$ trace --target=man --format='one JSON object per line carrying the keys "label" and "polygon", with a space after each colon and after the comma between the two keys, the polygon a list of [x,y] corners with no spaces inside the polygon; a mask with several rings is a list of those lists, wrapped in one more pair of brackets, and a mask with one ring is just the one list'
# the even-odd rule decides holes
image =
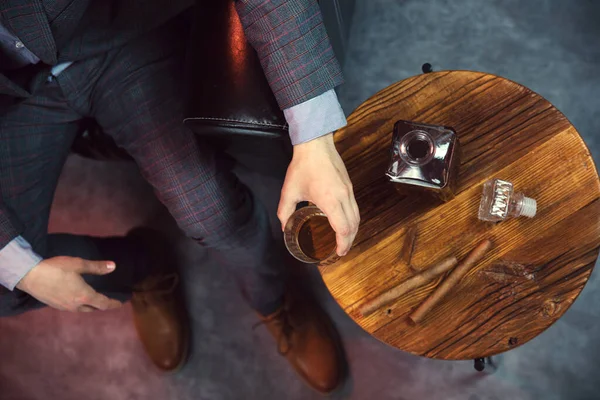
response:
{"label": "man", "polygon": [[[184,232],[198,243],[215,250],[223,265],[230,269],[248,301],[275,338],[279,350],[308,384],[325,394],[335,389],[342,380],[338,346],[324,313],[286,286],[282,263],[272,242],[266,211],[238,181],[209,142],[196,142],[192,133],[182,126],[181,70],[185,47],[181,30],[191,0],[51,0],[0,0],[0,285],[0,315],[15,315],[45,304],[58,309],[83,312],[112,309],[131,297],[137,331],[152,361],[162,370],[174,371],[184,363],[188,341],[181,301],[176,292],[177,277],[169,267],[174,262],[167,245],[156,232],[137,228],[123,238],[100,238],[47,234],[49,210],[59,174],[83,119],[92,119],[134,158],[143,174]],[[338,254],[348,253],[358,227],[359,215],[348,174],[334,146],[331,132],[346,124],[333,88],[341,82],[341,73],[327,37],[316,0],[238,0],[236,6],[248,38],[257,51],[270,85],[289,122],[294,152],[282,191],[278,215],[283,227],[299,201],[308,200],[323,208],[337,234]]]}

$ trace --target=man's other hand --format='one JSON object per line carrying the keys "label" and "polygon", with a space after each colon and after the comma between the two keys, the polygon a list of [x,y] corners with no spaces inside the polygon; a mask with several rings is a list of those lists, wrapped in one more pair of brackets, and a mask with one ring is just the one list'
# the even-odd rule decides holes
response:
{"label": "man's other hand", "polygon": [[60,256],[46,259],[41,262],[26,274],[16,286],[19,289],[28,293],[36,299],[49,306],[60,310],[86,312],[97,310],[106,310],[120,307],[122,304],[118,301],[107,297],[97,292],[85,282],[81,275],[85,274],[104,275],[112,272],[116,267],[114,263],[109,261],[91,261],[73,257]]}

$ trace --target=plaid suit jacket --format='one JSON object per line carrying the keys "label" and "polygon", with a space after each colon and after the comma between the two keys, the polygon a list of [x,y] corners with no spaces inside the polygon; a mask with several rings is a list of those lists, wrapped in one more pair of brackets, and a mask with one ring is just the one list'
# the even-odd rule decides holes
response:
{"label": "plaid suit jacket", "polygon": [[[0,0],[0,22],[16,34],[25,45],[42,61],[37,64],[6,74],[0,73],[0,118],[2,118],[2,109],[32,95],[46,81],[51,66],[61,62],[82,60],[120,46],[135,37],[163,24],[194,4],[193,0]],[[335,57],[324,27],[319,7],[316,0],[236,0],[236,7],[247,37],[256,50],[270,85],[281,108],[289,108],[321,94],[342,83],[341,69]],[[20,221],[0,200],[0,249],[21,233]],[[202,7],[202,1],[198,1],[197,7]],[[202,0],[207,1],[233,1],[229,0]]]}

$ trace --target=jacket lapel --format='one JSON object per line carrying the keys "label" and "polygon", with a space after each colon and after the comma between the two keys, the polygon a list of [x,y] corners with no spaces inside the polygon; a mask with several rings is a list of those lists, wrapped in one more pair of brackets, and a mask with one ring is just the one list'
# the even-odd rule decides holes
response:
{"label": "jacket lapel", "polygon": [[53,38],[46,14],[42,5],[41,0],[31,0],[27,1],[17,0],[0,0],[0,22],[8,28],[24,43],[26,47],[38,57],[46,64],[53,65],[57,63],[57,51],[55,42]]}

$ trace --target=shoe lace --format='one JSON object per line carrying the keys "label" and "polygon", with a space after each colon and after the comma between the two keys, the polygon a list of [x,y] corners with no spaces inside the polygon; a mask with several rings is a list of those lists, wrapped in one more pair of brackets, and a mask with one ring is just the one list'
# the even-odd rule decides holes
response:
{"label": "shoe lace", "polygon": [[148,282],[144,282],[144,286],[141,288],[134,288],[133,292],[145,307],[148,305],[148,297],[153,296],[167,295],[172,294],[180,281],[179,275],[176,273],[171,273],[151,278]]}
{"label": "shoe lace", "polygon": [[285,356],[290,351],[292,346],[291,341],[291,335],[295,327],[290,317],[290,313],[287,304],[281,308],[281,309],[271,316],[260,321],[253,325],[252,329],[254,330],[263,325],[273,324],[279,327],[278,331],[280,332],[279,336],[276,338],[277,344],[277,350],[280,355]]}

